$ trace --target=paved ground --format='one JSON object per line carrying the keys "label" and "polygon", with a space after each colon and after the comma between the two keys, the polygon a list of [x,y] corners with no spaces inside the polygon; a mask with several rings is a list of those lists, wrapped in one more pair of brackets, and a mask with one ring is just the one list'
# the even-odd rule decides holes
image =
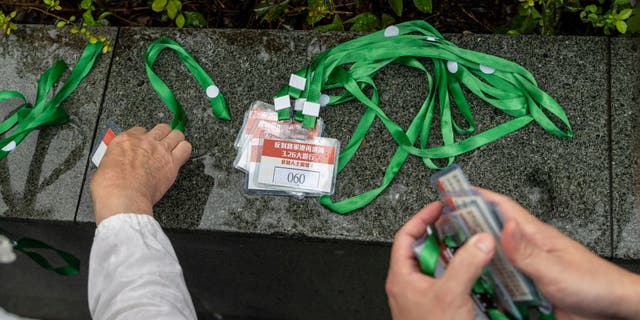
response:
{"label": "paved ground", "polygon": [[[86,182],[94,170],[88,163],[88,156],[108,124],[125,127],[170,121],[170,114],[149,86],[141,56],[148,45],[160,36],[172,37],[192,53],[220,87],[228,101],[233,119],[227,123],[212,117],[204,93],[173,54],[161,54],[155,68],[187,109],[187,138],[194,144],[194,155],[181,172],[178,181],[157,209],[158,220],[174,234],[178,254],[192,272],[186,276],[200,309],[232,316],[282,317],[281,311],[293,319],[304,313],[301,304],[308,291],[300,285],[289,295],[278,286],[289,270],[307,279],[294,278],[310,288],[340,272],[339,266],[326,272],[309,268],[317,255],[345,268],[346,275],[313,294],[335,293],[331,298],[323,297],[323,302],[339,302],[349,297],[357,308],[317,305],[318,315],[337,313],[353,318],[369,318],[373,313],[361,313],[368,299],[384,305],[383,292],[367,295],[381,286],[388,245],[395,230],[417,209],[436,198],[428,183],[431,173],[417,158],[409,159],[390,188],[369,206],[347,217],[329,212],[312,199],[298,200],[279,197],[246,196],[242,191],[243,175],[230,166],[235,155],[232,145],[248,105],[255,100],[268,101],[293,71],[310,61],[316,54],[356,35],[331,33],[234,30],[194,30],[114,28],[100,30],[115,40],[115,52],[100,57],[93,71],[64,105],[72,118],[68,124],[35,132],[7,158],[0,162],[0,217],[35,220],[39,223],[15,222],[26,233],[42,227],[42,237],[54,243],[83,243],[71,246],[86,263],[91,232],[90,224],[63,224],[61,228],[42,223],[92,222],[91,205]],[[474,183],[513,196],[537,216],[606,257],[633,269],[640,258],[640,229],[638,195],[640,165],[637,145],[640,91],[639,39],[473,35],[448,35],[449,39],[463,47],[498,55],[517,62],[532,71],[541,86],[565,108],[576,134],[572,139],[557,139],[533,124],[497,142],[457,158]],[[74,65],[83,45],[82,40],[50,27],[24,25],[13,37],[0,39],[0,75],[0,89],[18,90],[33,100],[38,76],[59,57]],[[379,122],[372,129],[362,149],[338,180],[336,200],[370,189],[378,184],[395,145]],[[383,108],[399,123],[406,126],[414,116],[427,88],[421,75],[399,67],[384,69],[376,80],[382,93]],[[68,303],[77,306],[84,304],[83,281],[54,283],[50,276],[23,278],[11,268],[14,281],[1,285],[13,289],[30,287],[38,290],[24,290],[24,298],[34,295],[44,301],[42,286],[73,293]],[[275,292],[274,300],[261,301],[253,296],[228,300],[206,294],[213,285],[267,276],[282,266],[259,295]],[[321,111],[327,125],[326,133],[345,142],[363,112],[360,105],[350,104]],[[473,111],[480,130],[505,122],[506,118],[471,98]],[[270,246],[290,246],[289,253],[273,252],[274,265],[256,274],[246,270],[267,256],[245,249],[259,247],[258,252],[270,252]],[[55,233],[67,228],[78,233],[75,240],[56,238]],[[348,259],[320,253],[349,250]],[[0,305],[22,302],[0,294]],[[242,273],[237,274],[223,262],[231,259]],[[1,103],[3,115],[8,114],[15,105]],[[286,302],[292,306],[279,311],[272,306]],[[386,310],[378,306],[369,311],[386,314]],[[233,289],[244,293],[251,283]],[[367,291],[359,289],[358,283],[369,283]],[[83,318],[83,312],[69,317]],[[238,315],[238,310],[252,311]],[[221,254],[226,260],[214,259]]]}

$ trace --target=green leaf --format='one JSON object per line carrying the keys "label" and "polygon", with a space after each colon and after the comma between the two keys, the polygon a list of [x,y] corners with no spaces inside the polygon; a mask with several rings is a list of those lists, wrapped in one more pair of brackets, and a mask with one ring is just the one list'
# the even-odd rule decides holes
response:
{"label": "green leaf", "polygon": [[112,13],[108,11],[107,11],[103,12],[103,13],[99,15],[98,20],[102,20],[111,15],[112,15]]}
{"label": "green leaf", "polygon": [[615,24],[616,28],[621,34],[625,34],[627,30],[627,26],[626,22],[621,20],[617,20]]}
{"label": "green leaf", "polygon": [[88,26],[95,26],[96,24],[95,20],[92,14],[92,10],[88,10],[84,12],[82,16],[83,18],[83,23],[87,25]]}
{"label": "green leaf", "polygon": [[166,6],[167,4],[167,0],[154,0],[152,4],[152,10],[156,12],[162,12]]}
{"label": "green leaf", "polygon": [[204,16],[198,12],[192,11],[184,11],[182,12],[186,20],[185,25],[187,27],[196,27],[200,28],[205,27],[207,26],[207,22]]}
{"label": "green leaf", "polygon": [[403,12],[403,1],[401,0],[389,0],[389,4],[391,8],[397,16],[401,17]]}
{"label": "green leaf", "polygon": [[306,20],[307,24],[313,25],[323,19],[328,12],[328,10],[325,5],[324,0],[308,0],[308,14]]}
{"label": "green leaf", "polygon": [[534,7],[531,7],[531,14],[532,18],[537,19],[541,19],[542,17],[542,16],[538,10]]}
{"label": "green leaf", "polygon": [[314,30],[323,31],[343,31],[344,27],[340,18],[339,15],[336,14],[331,24],[323,25],[315,27]]}
{"label": "green leaf", "polygon": [[90,8],[92,4],[92,0],[82,0],[80,4],[80,6],[81,8],[86,10],[90,9]]}
{"label": "green leaf", "polygon": [[356,31],[367,32],[374,31],[380,28],[380,22],[377,16],[376,16],[370,12],[365,12],[354,17],[344,22],[347,23],[352,23],[352,26],[350,28],[351,31]]}
{"label": "green leaf", "polygon": [[176,4],[176,1],[170,0],[169,0],[166,6],[167,14],[170,19],[174,20],[176,17],[178,13],[178,8]]}
{"label": "green leaf", "polygon": [[65,26],[66,26],[67,23],[64,21],[59,21],[56,23],[56,27],[61,28]]}
{"label": "green leaf", "polygon": [[414,6],[419,10],[424,13],[431,13],[433,9],[432,2],[432,0],[413,0]]}
{"label": "green leaf", "polygon": [[630,0],[615,0],[614,3],[614,5],[619,6],[630,4]]}
{"label": "green leaf", "polygon": [[628,8],[621,11],[621,12],[615,15],[615,18],[618,20],[624,20],[628,19],[631,15],[632,13],[632,9]]}
{"label": "green leaf", "polygon": [[178,14],[175,20],[176,25],[180,28],[182,28],[185,24],[185,18],[183,14],[181,13],[179,14]]}
{"label": "green leaf", "polygon": [[598,7],[596,5],[592,4],[587,6],[583,9],[587,12],[592,13],[596,13],[598,11]]}
{"label": "green leaf", "polygon": [[396,20],[395,19],[395,18],[390,15],[386,14],[382,14],[381,19],[381,28],[385,28],[386,27],[394,24]]}
{"label": "green leaf", "polygon": [[[627,31],[630,33],[635,33],[640,32],[640,13],[638,12],[637,12],[626,21],[628,27]],[[639,7],[635,7],[637,8],[633,10],[640,10]]]}

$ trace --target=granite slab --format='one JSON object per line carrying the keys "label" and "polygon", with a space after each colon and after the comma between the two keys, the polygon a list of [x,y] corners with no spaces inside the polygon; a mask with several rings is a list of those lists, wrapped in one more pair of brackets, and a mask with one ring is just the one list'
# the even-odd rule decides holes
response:
{"label": "granite slab", "polygon": [[[159,57],[155,69],[187,109],[187,137],[194,146],[192,157],[182,170],[176,183],[156,208],[156,217],[167,228],[196,229],[389,242],[395,232],[415,211],[436,198],[429,184],[429,177],[435,172],[425,168],[420,159],[410,157],[391,186],[370,205],[350,215],[341,216],[324,209],[313,199],[296,200],[292,198],[246,195],[243,191],[243,174],[232,167],[235,152],[233,142],[241,125],[244,112],[253,100],[269,101],[280,86],[288,81],[289,74],[307,63],[323,50],[355,36],[355,34],[290,31],[208,30],[186,30],[125,28],[120,30],[103,109],[98,126],[98,136],[110,123],[125,128],[140,124],[150,129],[155,123],[171,121],[170,113],[149,86],[142,58],[146,47],[158,37],[167,36],[176,40],[191,52],[216,82],[228,101],[233,121],[227,122],[215,119],[209,110],[205,94],[190,76],[174,54],[166,52]],[[523,64],[535,74],[541,86],[564,106],[576,133],[573,139],[561,139],[550,135],[534,124],[495,143],[457,158],[474,183],[513,196],[538,216],[603,255],[610,255],[610,234],[608,196],[608,160],[606,131],[592,129],[607,127],[607,39],[600,38],[470,35],[450,35],[451,40],[465,47],[499,55]],[[377,186],[395,149],[395,144],[378,120],[355,158],[339,177],[335,199],[343,199]],[[381,92],[382,107],[401,125],[406,126],[413,118],[428,88],[421,73],[401,67],[393,66],[382,70],[376,82]],[[346,142],[365,108],[355,102],[323,110],[321,115],[327,123],[326,134]],[[479,128],[484,130],[507,119],[472,99]],[[91,202],[86,183],[76,219],[80,221],[93,221]]]}
{"label": "granite slab", "polygon": [[[0,161],[0,216],[35,219],[72,220],[75,214],[97,118],[104,91],[112,53],[100,55],[93,69],[69,98],[61,106],[70,114],[70,121],[61,126],[43,128],[33,132],[7,157]],[[18,29],[8,37],[0,37],[0,90],[14,90],[23,93],[29,102],[35,101],[38,78],[58,59],[63,59],[72,69],[80,56],[87,41],[82,37],[51,26],[20,25]],[[0,104],[0,114],[3,118],[11,114],[18,105],[17,101],[8,100]],[[118,28],[100,28],[93,31],[115,41]],[[62,83],[58,83],[54,89],[59,89]]]}
{"label": "granite slab", "polygon": [[640,120],[640,67],[640,38],[634,38],[626,39],[616,38],[611,40],[611,55],[612,75],[611,82],[612,120],[611,124],[612,138],[612,211],[614,222],[613,234],[614,238],[614,256],[618,258],[633,259],[640,259],[640,197],[640,128],[638,124]]}
{"label": "granite slab", "polygon": [[[611,256],[611,233],[609,199],[608,120],[608,39],[600,37],[581,37],[563,36],[553,37],[531,36],[516,37],[489,35],[474,35],[453,38],[459,46],[494,54],[519,63],[533,73],[540,87],[556,99],[565,110],[574,131],[574,138],[559,138],[546,132],[535,122],[517,132],[468,154],[459,157],[458,162],[468,171],[472,180],[479,185],[511,196],[542,220],[556,227],[564,233],[586,245],[599,254],[605,256]],[[490,109],[483,106],[476,113],[477,119],[486,120],[494,114]],[[505,120],[500,114],[495,116],[499,119]]]}

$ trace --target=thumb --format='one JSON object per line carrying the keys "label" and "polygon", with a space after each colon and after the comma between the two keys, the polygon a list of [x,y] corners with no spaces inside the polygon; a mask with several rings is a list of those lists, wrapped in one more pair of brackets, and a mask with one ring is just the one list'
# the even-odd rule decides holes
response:
{"label": "thumb", "polygon": [[444,276],[443,281],[447,282],[448,286],[457,293],[468,294],[484,268],[489,262],[494,254],[496,245],[494,237],[487,233],[479,233],[470,238],[461,248],[456,251],[454,257],[448,265]]}
{"label": "thumb", "polygon": [[501,242],[504,253],[507,257],[516,267],[529,276],[536,282],[542,280],[544,276],[550,274],[549,269],[554,261],[547,252],[529,240],[524,233],[517,221],[511,220],[504,225]]}

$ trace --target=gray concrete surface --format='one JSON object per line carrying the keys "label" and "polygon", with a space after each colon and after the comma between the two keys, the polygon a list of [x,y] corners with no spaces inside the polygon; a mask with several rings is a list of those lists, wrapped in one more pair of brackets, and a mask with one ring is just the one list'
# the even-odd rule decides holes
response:
{"label": "gray concrete surface", "polygon": [[[298,200],[289,198],[246,196],[242,189],[243,174],[233,169],[231,163],[235,155],[232,143],[240,127],[244,111],[254,99],[269,101],[291,72],[310,61],[318,53],[355,35],[292,31],[136,29],[126,28],[120,30],[100,117],[97,113],[106,79],[109,56],[103,56],[94,70],[65,105],[74,120],[61,128],[47,128],[33,135],[2,163],[4,216],[40,219],[71,220],[77,201],[81,195],[76,221],[92,221],[90,198],[82,177],[89,154],[89,143],[98,120],[93,147],[108,124],[113,123],[123,128],[170,121],[170,113],[151,89],[145,73],[142,56],[147,46],[159,36],[168,36],[185,45],[217,83],[228,100],[233,120],[228,122],[215,119],[210,110],[205,95],[172,52],[164,52],[154,67],[187,109],[187,136],[194,146],[193,156],[181,172],[177,183],[157,207],[157,217],[163,225],[170,228],[373,241],[390,241],[395,230],[415,211],[435,197],[428,182],[433,171],[426,169],[417,158],[410,158],[388,190],[370,205],[349,216],[339,216],[323,208],[313,199]],[[634,178],[625,162],[633,163],[633,108],[625,107],[637,102],[638,82],[635,69],[617,61],[633,60],[635,40],[609,40],[605,38],[471,35],[448,35],[449,39],[463,47],[498,55],[519,63],[531,70],[542,88],[551,94],[565,109],[576,133],[573,139],[561,139],[546,133],[535,123],[498,141],[457,159],[475,184],[511,195],[537,216],[585,244],[601,255],[629,259],[640,257],[637,235]],[[0,45],[5,61],[2,73],[26,74],[18,79],[1,78],[0,88],[11,89],[15,83],[20,91],[34,93],[36,78],[59,53],[71,62],[81,52],[82,40],[45,27],[26,27],[15,36],[3,39]],[[376,186],[396,146],[378,121],[372,129],[362,149],[339,178],[335,199],[342,199]],[[399,67],[391,67],[382,71],[376,81],[382,94],[383,108],[399,123],[406,126],[414,116],[426,87],[419,73]],[[346,142],[363,110],[361,105],[353,103],[322,110],[322,116],[327,123],[326,134]],[[484,130],[508,120],[471,97],[472,107],[479,129]],[[608,130],[610,124],[614,134],[610,145]],[[85,176],[89,178],[95,170],[90,165]],[[614,86],[609,100],[610,82]],[[610,104],[613,120],[608,118]]]}
{"label": "gray concrete surface", "polygon": [[640,192],[640,128],[637,124],[640,120],[640,63],[640,38],[633,39],[611,39],[611,63],[612,69],[611,76],[612,122],[611,120],[612,140],[612,205],[614,241],[614,256],[621,258],[640,258],[640,200],[638,196]]}
{"label": "gray concrete surface", "polygon": [[[0,160],[0,217],[4,216],[46,220],[64,220],[73,221],[85,172],[85,168],[106,84],[111,57],[111,53],[99,56],[92,71],[83,81],[72,95],[61,105],[70,115],[70,121],[63,126],[42,128],[33,132],[5,159]],[[75,66],[87,41],[80,37],[49,26],[33,26],[21,25],[19,29],[9,37],[0,36],[0,90],[12,90],[21,92],[31,104],[35,101],[38,79],[58,59],[62,59],[71,67]],[[3,118],[11,113],[20,103],[14,99],[0,103],[0,114]],[[118,28],[101,28],[100,33],[114,40]],[[60,89],[62,81],[54,87]]]}
{"label": "gray concrete surface", "polygon": [[[310,32],[213,30],[121,29],[98,131],[103,132],[107,123],[114,123],[123,128],[139,124],[149,127],[158,122],[170,120],[170,114],[149,86],[142,59],[145,48],[161,35],[174,38],[194,54],[219,85],[228,100],[233,120],[228,123],[214,118],[207,106],[205,95],[173,53],[162,54],[155,69],[174,91],[187,110],[187,136],[195,146],[193,156],[181,173],[177,183],[156,209],[158,218],[166,227],[271,234],[300,235],[323,238],[390,241],[395,230],[413,213],[435,197],[428,182],[433,171],[426,169],[417,158],[410,158],[392,185],[370,205],[349,216],[338,216],[321,207],[314,199],[297,200],[292,198],[247,196],[243,192],[242,174],[231,167],[235,154],[232,143],[241,125],[243,113],[253,100],[269,100],[292,71],[309,62],[318,52],[347,39],[348,35]],[[464,47],[502,56],[520,63],[531,70],[544,88],[564,106],[576,132],[574,139],[563,139],[552,136],[534,124],[499,141],[457,159],[474,183],[508,194],[519,200],[536,215],[605,256],[611,255],[608,184],[608,143],[606,131],[591,130],[607,126],[607,95],[593,88],[608,88],[608,44],[606,38],[473,36],[450,35],[450,39]],[[367,136],[367,142],[338,180],[336,200],[368,190],[377,185],[396,146],[379,121]],[[407,126],[424,98],[426,86],[421,74],[396,66],[382,71],[376,81],[380,89],[383,107],[398,123]],[[322,116],[327,123],[326,134],[346,142],[362,112],[362,105],[353,104],[323,109]],[[476,99],[471,99],[479,128],[484,130],[509,119]],[[91,207],[86,185],[77,217],[80,221],[92,221]]]}

